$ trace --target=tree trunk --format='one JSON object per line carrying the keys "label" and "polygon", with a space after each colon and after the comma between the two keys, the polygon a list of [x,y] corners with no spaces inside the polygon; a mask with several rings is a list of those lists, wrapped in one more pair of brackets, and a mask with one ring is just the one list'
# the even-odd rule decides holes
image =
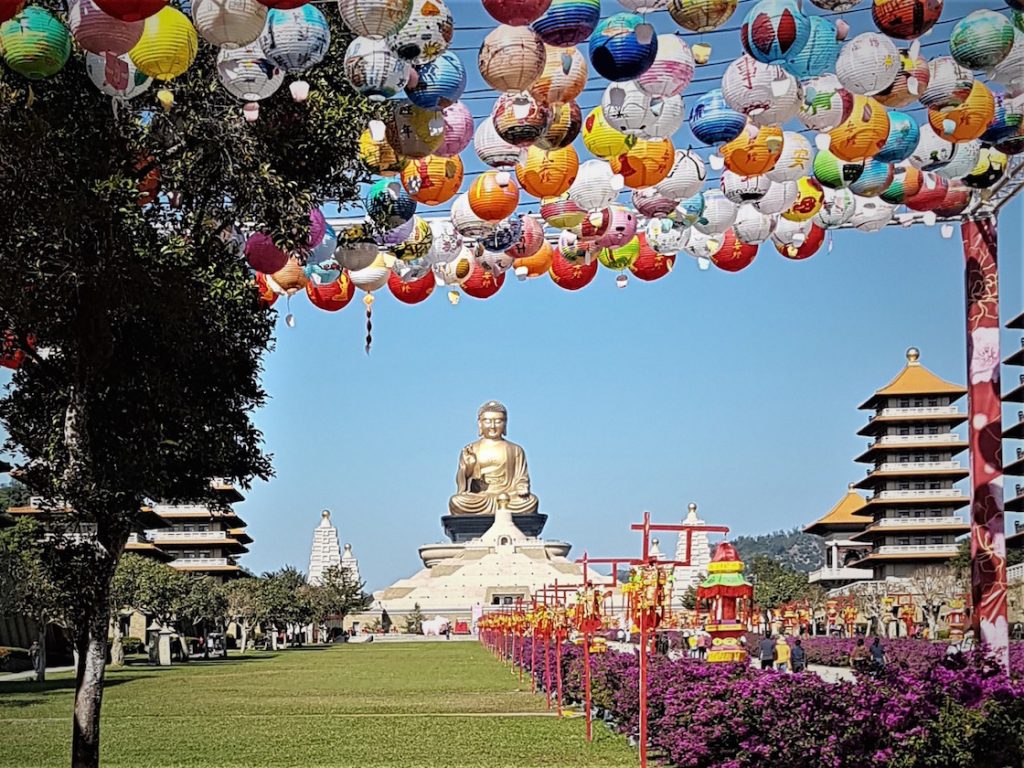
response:
{"label": "tree trunk", "polygon": [[72,754],[72,768],[99,768],[100,729],[100,718],[107,647],[107,630],[109,617],[105,609],[107,598],[105,593],[97,601],[85,626],[78,634],[76,641],[78,657],[73,725]]}
{"label": "tree trunk", "polygon": [[123,637],[121,629],[120,617],[115,613],[111,619],[111,634],[112,640],[110,650],[111,666],[123,666],[125,658],[124,650],[122,641]]}
{"label": "tree trunk", "polygon": [[247,649],[248,630],[248,626],[245,622],[240,624],[241,636],[241,651],[244,655]]}
{"label": "tree trunk", "polygon": [[36,681],[41,683],[45,682],[46,676],[47,659],[46,646],[46,635],[47,625],[44,619],[38,622],[38,635],[37,639],[38,647],[38,654],[36,662]]}

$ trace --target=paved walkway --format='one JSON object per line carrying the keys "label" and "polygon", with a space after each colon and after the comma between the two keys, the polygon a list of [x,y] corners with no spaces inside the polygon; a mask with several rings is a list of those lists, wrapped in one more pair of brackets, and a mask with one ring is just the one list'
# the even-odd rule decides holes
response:
{"label": "paved walkway", "polygon": [[[9,682],[31,680],[35,677],[35,670],[28,670],[23,672],[11,673],[0,675],[0,682]],[[56,667],[47,667],[47,674],[60,673],[74,670],[74,666],[60,666]]]}

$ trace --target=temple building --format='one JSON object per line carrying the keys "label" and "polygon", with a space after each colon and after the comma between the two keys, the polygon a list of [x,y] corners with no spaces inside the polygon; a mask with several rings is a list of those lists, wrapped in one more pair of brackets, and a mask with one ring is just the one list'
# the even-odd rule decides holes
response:
{"label": "temple building", "polygon": [[872,492],[860,513],[869,521],[865,529],[848,537],[867,546],[865,557],[844,565],[872,569],[874,580],[909,578],[919,567],[950,561],[958,552],[957,538],[969,532],[969,525],[955,512],[968,504],[970,498],[954,485],[969,476],[968,468],[953,458],[968,448],[968,443],[953,431],[967,418],[955,403],[967,393],[961,386],[943,380],[922,365],[917,348],[908,349],[906,366],[891,382],[868,398],[859,408],[872,411],[868,424],[857,433],[873,439],[856,461],[868,464],[867,476],[854,486]]}
{"label": "temple building", "polygon": [[822,537],[825,545],[825,563],[823,567],[809,573],[808,578],[811,583],[818,583],[828,590],[857,581],[872,578],[874,572],[869,568],[858,568],[850,565],[864,558],[869,548],[865,542],[851,539],[851,535],[864,532],[871,520],[863,514],[867,503],[851,482],[847,492],[825,516],[805,527],[804,532]]}
{"label": "temple building", "polygon": [[359,568],[358,559],[354,556],[351,543],[345,543],[341,559],[341,565],[342,569],[348,572],[354,581],[361,582],[361,578]]}
{"label": "temple building", "polygon": [[[680,531],[674,556],[675,561],[686,562],[689,555],[689,566],[678,566],[674,567],[675,594],[681,596],[689,587],[696,587],[708,573],[708,566],[711,561],[711,549],[707,531]],[[694,526],[702,526],[707,523],[697,516],[697,504],[689,503],[687,515],[681,525]]]}
{"label": "temple building", "polygon": [[172,557],[170,566],[197,576],[209,575],[222,582],[243,574],[236,558],[247,552],[252,539],[245,531],[246,524],[230,506],[243,501],[244,497],[233,483],[215,477],[211,482],[212,487],[225,505],[225,509],[215,509],[203,504],[155,504],[153,509],[165,526],[146,532],[152,543]]}
{"label": "temple building", "polygon": [[341,565],[342,559],[339,536],[336,527],[332,524],[330,510],[322,510],[320,524],[314,531],[309,563],[307,579],[310,584],[320,585],[323,573],[329,568]]}
{"label": "temple building", "polygon": [[[1007,368],[1003,376],[1006,391],[1002,398],[1012,415],[1003,422],[1007,425],[1002,435],[1005,441],[1024,441],[1024,335],[1022,335],[1019,347],[1002,361]],[[1024,514],[1024,446],[1024,442],[1018,442],[1014,445],[1007,444],[1007,452],[1004,458],[1004,481],[1005,509],[1007,513]],[[1007,550],[1024,548],[1024,522],[1016,520],[1008,532],[1006,542]],[[1007,323],[1006,328],[1010,330],[1024,331],[1024,312]],[[1012,573],[1008,574],[1010,582],[1024,580],[1024,566],[1011,566]]]}

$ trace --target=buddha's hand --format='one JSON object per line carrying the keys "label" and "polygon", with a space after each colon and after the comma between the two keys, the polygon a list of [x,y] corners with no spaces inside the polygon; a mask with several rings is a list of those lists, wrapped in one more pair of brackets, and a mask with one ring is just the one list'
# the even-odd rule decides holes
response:
{"label": "buddha's hand", "polygon": [[528,483],[521,482],[517,485],[515,490],[518,496],[523,497],[527,497],[530,495],[530,491]]}
{"label": "buddha's hand", "polygon": [[467,475],[467,476],[471,476],[474,472],[477,463],[477,459],[474,452],[471,447],[467,446],[462,452],[461,461]]}

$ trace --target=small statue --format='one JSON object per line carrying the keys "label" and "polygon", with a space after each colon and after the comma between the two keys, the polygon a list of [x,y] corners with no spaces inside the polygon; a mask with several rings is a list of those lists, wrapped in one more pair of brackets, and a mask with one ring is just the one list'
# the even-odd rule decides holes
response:
{"label": "small statue", "polygon": [[531,492],[525,453],[520,446],[504,439],[507,421],[507,409],[498,401],[489,401],[478,410],[478,422],[480,439],[466,446],[461,452],[456,482],[456,494],[449,499],[449,510],[451,515],[494,515],[497,509],[499,496],[505,493],[509,497],[508,508],[513,514],[531,514],[537,512],[539,501]]}

